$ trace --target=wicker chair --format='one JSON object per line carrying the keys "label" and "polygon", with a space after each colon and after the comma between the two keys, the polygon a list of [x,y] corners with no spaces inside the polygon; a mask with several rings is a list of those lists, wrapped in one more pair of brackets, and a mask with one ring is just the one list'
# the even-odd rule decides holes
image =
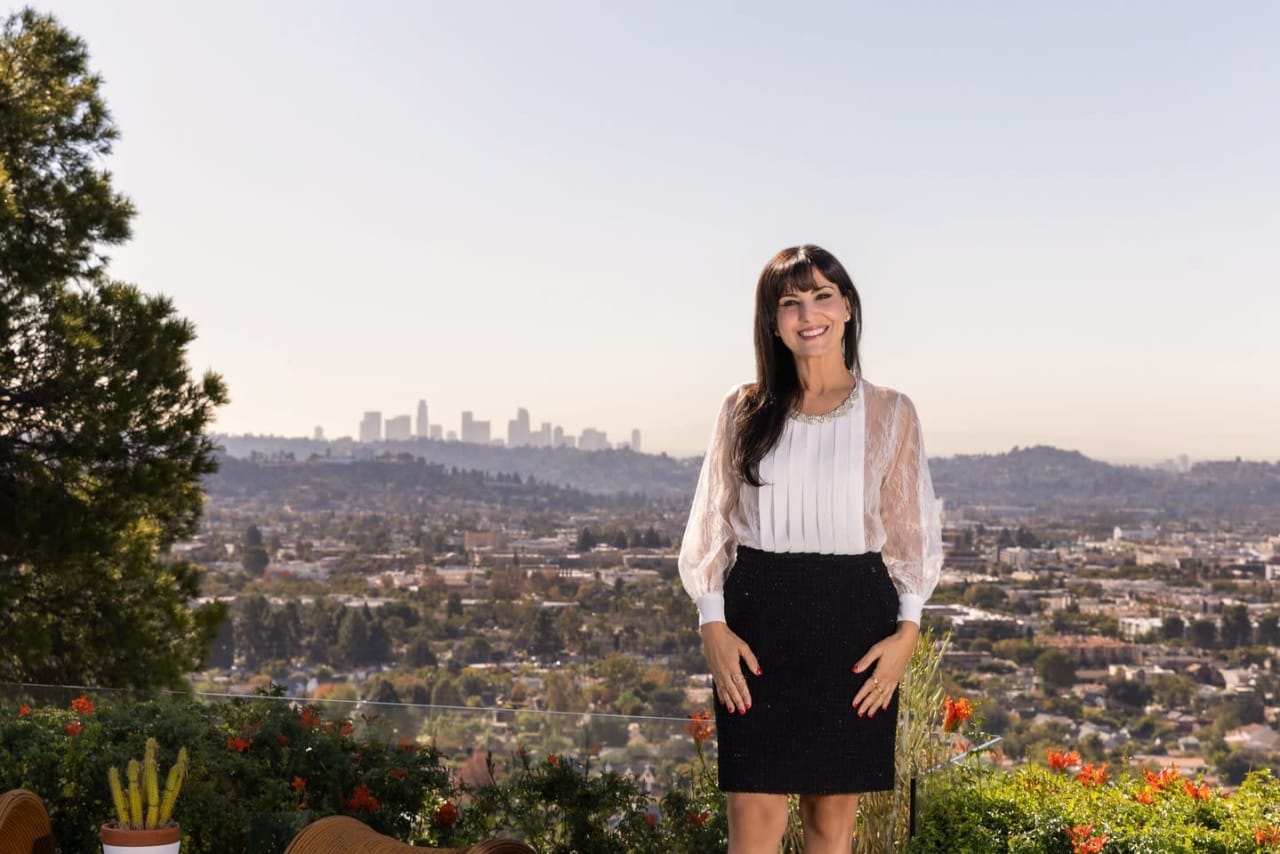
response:
{"label": "wicker chair", "polygon": [[364,854],[538,854],[533,848],[521,842],[503,839],[488,840],[468,847],[447,849],[414,847],[382,835],[355,819],[347,816],[329,816],[306,826],[290,843],[284,854],[339,854],[343,852],[360,852]]}
{"label": "wicker chair", "polygon": [[24,789],[15,789],[0,795],[0,854],[54,854],[56,848],[49,816],[42,800],[32,792]]}

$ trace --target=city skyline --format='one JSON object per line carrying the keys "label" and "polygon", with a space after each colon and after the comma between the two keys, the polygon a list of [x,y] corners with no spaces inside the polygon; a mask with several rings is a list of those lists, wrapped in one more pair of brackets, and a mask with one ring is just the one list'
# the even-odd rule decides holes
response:
{"label": "city skyline", "polygon": [[638,451],[642,450],[640,428],[631,428],[628,440],[610,441],[606,431],[585,425],[577,435],[566,431],[563,425],[542,421],[537,430],[533,429],[528,407],[516,407],[516,418],[508,420],[505,436],[496,435],[489,419],[475,419],[472,409],[459,412],[459,430],[450,430],[443,422],[431,423],[426,399],[419,399],[415,419],[406,413],[384,417],[383,410],[366,410],[360,419],[355,434],[331,436],[321,424],[314,427],[313,436],[316,440],[332,441],[354,440],[360,443],[403,441],[418,438],[510,447],[574,447],[584,450],[602,450],[625,447]]}
{"label": "city skyline", "polygon": [[760,267],[780,247],[812,241],[834,252],[850,270],[864,303],[863,370],[868,380],[906,392],[918,407],[929,454],[992,453],[1043,443],[1108,460],[1280,458],[1274,317],[1279,317],[1280,113],[1266,106],[1280,87],[1280,6],[1264,2],[982,7],[817,3],[785,19],[766,3],[584,7],[385,2],[363,17],[335,4],[272,3],[245,15],[139,0],[128,15],[89,0],[57,0],[42,6],[85,39],[121,136],[104,165],[139,210],[130,243],[109,249],[112,276],[169,297],[198,332],[189,354],[194,371],[217,370],[231,391],[213,429],[227,433],[346,434],[369,404],[430,387],[432,408],[497,420],[513,400],[619,437],[641,424],[647,451],[701,454],[724,391],[753,377],[752,296]]}

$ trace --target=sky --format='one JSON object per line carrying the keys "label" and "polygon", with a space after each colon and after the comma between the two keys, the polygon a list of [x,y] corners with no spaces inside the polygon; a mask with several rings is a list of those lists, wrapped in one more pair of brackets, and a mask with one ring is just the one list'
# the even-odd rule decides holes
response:
{"label": "sky", "polygon": [[113,276],[169,297],[198,330],[190,364],[222,374],[231,391],[214,429],[234,433],[355,435],[364,410],[411,415],[425,398],[432,420],[457,431],[463,409],[504,432],[518,405],[574,434],[591,425],[621,442],[639,427],[644,451],[701,454],[724,391],[755,376],[751,333],[755,282],[764,263],[782,247],[813,242],[836,254],[853,276],[863,303],[862,365],[867,380],[906,392],[916,404],[931,457],[1049,444],[1113,461],[1154,461],[1170,457],[1280,459],[1280,109],[1280,5],[1268,2],[890,3],[613,2],[189,3],[70,0],[36,5],[85,39],[122,137],[105,163],[138,210],[132,241],[111,251]]}

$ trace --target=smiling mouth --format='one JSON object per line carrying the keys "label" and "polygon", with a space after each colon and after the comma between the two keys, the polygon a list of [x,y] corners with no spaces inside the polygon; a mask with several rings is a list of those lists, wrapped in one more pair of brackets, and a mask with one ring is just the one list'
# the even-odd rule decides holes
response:
{"label": "smiling mouth", "polygon": [[819,337],[827,331],[826,326],[821,328],[801,330],[799,333],[799,337],[807,340]]}

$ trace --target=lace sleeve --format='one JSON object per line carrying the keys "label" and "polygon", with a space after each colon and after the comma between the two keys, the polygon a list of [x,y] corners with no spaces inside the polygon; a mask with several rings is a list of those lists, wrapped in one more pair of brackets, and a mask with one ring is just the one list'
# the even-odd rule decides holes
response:
{"label": "lace sleeve", "polygon": [[732,470],[734,410],[741,388],[736,386],[724,399],[715,423],[702,467],[682,542],[678,565],[684,588],[697,604],[700,624],[724,620],[722,591],[726,571],[736,557],[736,538],[729,519],[738,493],[738,479]]}
{"label": "lace sleeve", "polygon": [[899,396],[890,433],[895,443],[895,451],[881,487],[881,512],[886,537],[881,553],[900,597],[898,619],[919,623],[923,606],[938,582],[943,558],[940,503],[935,497],[917,413],[911,400],[905,395]]}

